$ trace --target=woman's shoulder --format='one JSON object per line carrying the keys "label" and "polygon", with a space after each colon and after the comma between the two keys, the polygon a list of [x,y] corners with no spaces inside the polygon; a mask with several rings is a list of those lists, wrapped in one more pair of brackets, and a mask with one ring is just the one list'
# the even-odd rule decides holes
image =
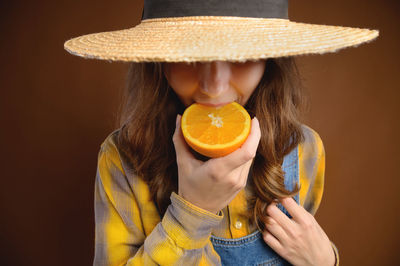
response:
{"label": "woman's shoulder", "polygon": [[324,146],[321,138],[318,132],[307,125],[303,124],[301,126],[304,138],[302,142],[300,144],[300,155],[304,155],[306,154],[312,156],[317,156],[317,157],[321,156],[324,152]]}
{"label": "woman's shoulder", "polygon": [[104,140],[101,144],[101,149],[108,151],[109,150],[118,150],[117,145],[116,146],[118,136],[120,131],[120,128],[119,128],[117,129],[116,129],[110,133],[109,134]]}
{"label": "woman's shoulder", "polygon": [[102,157],[106,158],[102,161],[106,162],[109,166],[111,165],[116,166],[119,170],[125,174],[126,164],[127,163],[122,154],[117,144],[118,142],[118,136],[120,132],[120,129],[116,129],[110,133],[109,134],[100,145],[99,158],[99,163]]}

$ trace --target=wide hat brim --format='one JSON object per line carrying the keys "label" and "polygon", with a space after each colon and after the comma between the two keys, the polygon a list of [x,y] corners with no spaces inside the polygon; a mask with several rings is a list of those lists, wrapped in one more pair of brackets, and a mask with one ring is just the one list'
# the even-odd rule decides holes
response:
{"label": "wide hat brim", "polygon": [[186,62],[223,60],[221,61],[242,61],[308,54],[321,54],[335,51],[347,47],[355,46],[375,39],[380,33],[376,30],[347,27],[312,24],[294,22],[287,19],[235,17],[223,16],[195,16],[191,17],[181,17],[159,18],[142,20],[140,24],[132,28],[121,30],[97,33],[85,35],[69,40],[64,44],[64,48],[72,54],[86,58],[114,61],[155,62]]}

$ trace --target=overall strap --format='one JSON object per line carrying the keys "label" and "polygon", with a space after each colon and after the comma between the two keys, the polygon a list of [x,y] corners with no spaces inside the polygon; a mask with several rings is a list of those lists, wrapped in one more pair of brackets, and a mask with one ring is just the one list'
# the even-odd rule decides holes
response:
{"label": "overall strap", "polygon": [[[267,245],[263,239],[261,231],[256,230],[256,231],[247,236],[235,239],[229,239],[212,236],[210,239],[214,249],[220,257],[222,265],[268,265],[285,266],[290,265],[286,260],[281,257],[272,249]],[[286,189],[291,190],[295,187],[296,182],[299,182],[298,148],[296,146],[289,154],[284,157],[282,168],[285,173],[285,181],[284,181]],[[279,203],[277,206],[287,215],[291,218],[291,217],[285,208]],[[297,195],[293,198],[299,203],[299,196]]]}

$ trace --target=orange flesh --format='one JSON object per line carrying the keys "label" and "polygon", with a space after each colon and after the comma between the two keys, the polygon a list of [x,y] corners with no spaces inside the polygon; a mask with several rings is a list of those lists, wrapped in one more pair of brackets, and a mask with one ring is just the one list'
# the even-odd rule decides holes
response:
{"label": "orange flesh", "polygon": [[250,130],[250,117],[243,107],[236,103],[231,103],[224,106],[215,108],[198,104],[194,104],[187,108],[182,117],[182,131],[186,141],[193,149],[204,155],[211,157],[219,157],[227,154],[240,147],[247,137]]}

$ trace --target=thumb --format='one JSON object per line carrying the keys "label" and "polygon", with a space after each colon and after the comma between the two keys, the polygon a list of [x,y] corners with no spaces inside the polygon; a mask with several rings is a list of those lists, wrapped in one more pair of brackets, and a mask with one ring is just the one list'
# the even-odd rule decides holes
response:
{"label": "thumb", "polygon": [[177,161],[179,160],[180,161],[188,159],[186,158],[195,159],[193,155],[190,151],[189,147],[186,142],[183,136],[181,128],[181,115],[178,114],[176,120],[176,127],[175,131],[173,135],[173,141],[176,153]]}

